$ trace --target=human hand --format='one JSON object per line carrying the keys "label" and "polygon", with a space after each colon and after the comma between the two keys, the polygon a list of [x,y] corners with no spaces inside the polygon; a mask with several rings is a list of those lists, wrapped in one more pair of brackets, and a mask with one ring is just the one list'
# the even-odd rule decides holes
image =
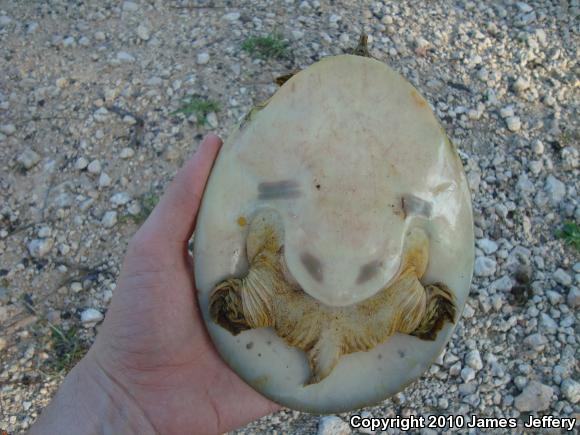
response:
{"label": "human hand", "polygon": [[219,357],[206,331],[197,302],[192,261],[187,249],[206,182],[221,144],[218,136],[208,135],[195,154],[181,169],[149,217],[130,242],[114,295],[93,347],[77,367],[75,380],[68,383],[70,389],[82,382],[80,377],[94,380],[92,385],[74,389],[76,394],[84,394],[78,390],[98,388],[109,398],[115,409],[90,403],[89,407],[106,409],[107,414],[116,414],[109,419],[137,419],[125,424],[125,430],[148,431],[166,434],[223,433],[276,410],[278,406],[260,395],[240,379]]}

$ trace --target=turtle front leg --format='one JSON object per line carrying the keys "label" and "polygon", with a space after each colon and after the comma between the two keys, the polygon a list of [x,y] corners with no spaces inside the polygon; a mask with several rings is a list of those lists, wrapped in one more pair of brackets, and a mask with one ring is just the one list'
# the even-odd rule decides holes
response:
{"label": "turtle front leg", "polygon": [[456,307],[453,294],[447,286],[441,283],[427,285],[425,288],[427,298],[425,312],[417,328],[410,334],[425,340],[432,341],[436,339],[438,333],[446,322],[454,323],[456,315]]}
{"label": "turtle front leg", "polygon": [[209,310],[212,320],[235,335],[247,329],[274,326],[272,293],[282,285],[282,275],[279,268],[280,237],[278,233],[279,229],[272,223],[272,219],[265,213],[255,218],[251,224],[246,243],[247,252],[250,265],[247,275],[243,277],[228,279],[218,284],[211,293],[209,300]]}

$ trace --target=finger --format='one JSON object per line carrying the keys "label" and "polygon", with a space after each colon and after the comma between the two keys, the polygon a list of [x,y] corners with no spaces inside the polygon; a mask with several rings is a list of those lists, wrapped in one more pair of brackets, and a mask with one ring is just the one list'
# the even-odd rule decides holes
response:
{"label": "finger", "polygon": [[194,228],[195,222],[207,180],[222,143],[221,139],[217,135],[210,134],[204,138],[194,155],[184,165],[178,172],[150,215],[139,231],[156,241],[160,243],[187,243],[191,236]]}

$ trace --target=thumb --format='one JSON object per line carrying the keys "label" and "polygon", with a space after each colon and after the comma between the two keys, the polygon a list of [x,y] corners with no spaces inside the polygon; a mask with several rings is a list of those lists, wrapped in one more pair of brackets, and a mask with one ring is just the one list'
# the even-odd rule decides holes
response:
{"label": "thumb", "polygon": [[139,230],[140,235],[145,235],[146,239],[154,241],[157,245],[162,244],[173,245],[177,243],[186,245],[192,234],[201,200],[209,175],[222,143],[221,139],[217,135],[210,134],[204,138],[195,153],[178,172],[173,180],[148,218]]}

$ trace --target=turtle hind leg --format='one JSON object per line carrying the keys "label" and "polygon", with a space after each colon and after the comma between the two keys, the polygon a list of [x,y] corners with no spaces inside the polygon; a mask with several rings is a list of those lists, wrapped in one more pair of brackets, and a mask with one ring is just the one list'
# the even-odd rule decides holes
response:
{"label": "turtle hind leg", "polygon": [[225,281],[214,289],[210,297],[209,309],[212,320],[234,335],[237,335],[243,331],[251,328],[243,313],[243,309],[242,300],[239,293],[242,283],[240,279],[230,279]]}
{"label": "turtle hind leg", "polygon": [[427,298],[425,313],[418,326],[411,334],[425,340],[433,341],[446,322],[455,323],[456,309],[454,297],[450,289],[445,284],[439,283],[425,286]]}

